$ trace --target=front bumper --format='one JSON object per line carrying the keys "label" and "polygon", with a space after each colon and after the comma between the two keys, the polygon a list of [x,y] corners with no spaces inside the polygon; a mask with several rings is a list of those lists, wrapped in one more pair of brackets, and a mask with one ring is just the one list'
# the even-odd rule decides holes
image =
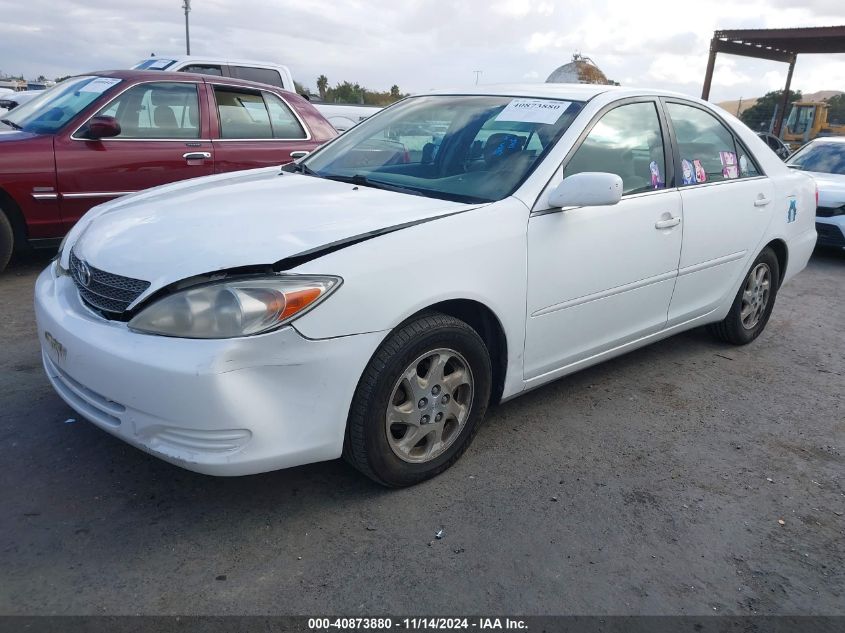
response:
{"label": "front bumper", "polygon": [[385,334],[377,332],[322,340],[305,339],[292,326],[259,336],[220,340],[191,340],[145,335],[130,331],[124,323],[105,320],[85,308],[70,277],[56,275],[52,264],[37,278],[35,292],[36,316],[45,372],[59,396],[81,416],[123,440],[162,459],[193,471],[214,475],[244,475],[337,458],[341,453],[349,406],[361,374]]}

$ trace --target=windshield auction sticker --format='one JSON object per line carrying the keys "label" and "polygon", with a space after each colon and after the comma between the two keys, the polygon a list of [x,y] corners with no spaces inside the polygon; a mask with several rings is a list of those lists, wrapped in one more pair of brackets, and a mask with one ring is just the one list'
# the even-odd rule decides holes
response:
{"label": "windshield auction sticker", "polygon": [[566,101],[557,101],[522,99],[513,99],[499,114],[494,120],[498,121],[554,124],[563,113],[567,110],[571,103]]}
{"label": "windshield auction sticker", "polygon": [[91,92],[100,93],[104,92],[116,84],[120,83],[121,79],[99,77],[95,79],[79,89],[79,92]]}

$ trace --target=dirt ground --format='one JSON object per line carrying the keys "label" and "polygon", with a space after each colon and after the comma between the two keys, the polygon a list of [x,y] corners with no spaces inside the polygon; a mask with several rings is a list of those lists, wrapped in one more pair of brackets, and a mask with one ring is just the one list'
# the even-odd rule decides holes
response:
{"label": "dirt ground", "polygon": [[31,306],[33,281],[50,254],[20,258],[0,278],[0,458],[0,614],[481,614],[845,614],[845,457],[845,252],[819,251],[803,273],[781,290],[768,330],[752,345],[738,349],[715,342],[701,329],[675,337],[559,381],[493,409],[471,448],[454,468],[434,480],[408,490],[385,491],[338,461],[245,478],[219,479],[190,473],[144,454],[82,420],[53,393],[42,371]]}

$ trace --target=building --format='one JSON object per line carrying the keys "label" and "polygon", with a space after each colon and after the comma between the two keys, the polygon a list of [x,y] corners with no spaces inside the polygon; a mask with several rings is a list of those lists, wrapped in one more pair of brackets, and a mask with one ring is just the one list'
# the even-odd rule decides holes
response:
{"label": "building", "polygon": [[546,83],[576,83],[591,84],[618,85],[618,83],[608,79],[605,75],[591,59],[578,53],[574,53],[572,59],[569,63],[562,65],[552,72],[546,80]]}

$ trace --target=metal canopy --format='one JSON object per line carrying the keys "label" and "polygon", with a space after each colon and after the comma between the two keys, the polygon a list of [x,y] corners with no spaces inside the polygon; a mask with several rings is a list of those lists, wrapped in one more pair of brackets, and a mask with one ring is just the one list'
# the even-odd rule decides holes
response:
{"label": "metal canopy", "polygon": [[773,132],[780,135],[785,110],[788,105],[789,91],[797,54],[820,54],[845,53],[845,26],[771,29],[752,29],[716,30],[711,41],[709,58],[702,93],[703,100],[709,98],[716,55],[720,52],[730,54],[779,61],[789,64],[783,99],[778,113]]}

